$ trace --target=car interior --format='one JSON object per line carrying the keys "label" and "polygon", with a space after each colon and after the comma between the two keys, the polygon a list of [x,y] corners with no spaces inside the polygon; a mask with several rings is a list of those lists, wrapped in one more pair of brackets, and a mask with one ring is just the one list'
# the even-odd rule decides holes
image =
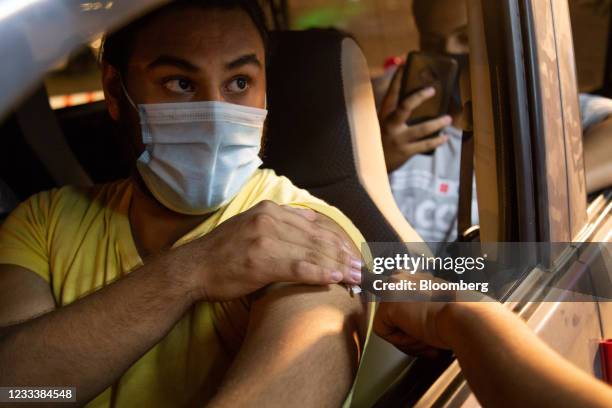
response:
{"label": "car interior", "polygon": [[[366,61],[357,43],[348,35],[334,29],[278,32],[273,34],[269,79],[268,101],[270,108],[263,159],[264,165],[289,178],[298,186],[339,208],[350,217],[368,241],[417,243],[422,241],[398,210],[387,183],[379,183],[386,175],[377,115]],[[70,184],[85,185],[110,181],[129,176],[130,167],[126,158],[116,156],[122,150],[120,133],[108,114],[104,102],[99,102],[65,109],[54,115],[43,87],[30,97],[4,125],[1,133],[14,144],[4,151],[2,177],[17,193],[22,200],[37,192]],[[385,358],[372,358],[371,373],[386,373],[399,364],[406,365],[411,360],[385,342],[376,341],[370,347],[372,355],[384,354]],[[427,362],[421,370],[431,371],[429,378],[435,378],[444,365]],[[427,385],[420,375],[414,385],[423,392]],[[368,384],[376,384],[376,376],[368,376]],[[273,106],[289,106],[291,109],[275,110]],[[377,387],[387,387],[385,377]],[[30,179],[26,181],[20,174],[28,174]],[[57,140],[49,140],[48,134],[53,134]]]}
{"label": "car interior", "polygon": [[[289,178],[293,183],[342,210],[355,224],[369,242],[410,242],[409,250],[419,251],[422,240],[402,215],[393,198],[387,175],[369,65],[358,40],[350,33],[337,28],[314,28],[305,30],[275,30],[271,39],[271,61],[269,65],[267,138],[262,157],[265,166]],[[528,0],[491,2],[476,0],[470,2],[470,30],[473,127],[476,138],[473,155],[463,161],[473,162],[476,173],[481,224],[469,240],[534,241],[577,235],[576,224],[563,233],[550,224],[552,200],[559,197],[552,192],[545,198],[537,196],[538,188],[550,182],[551,151],[536,144],[543,134],[552,137],[552,111],[543,111],[541,75],[537,68],[543,51],[538,42],[538,9]],[[46,88],[42,84],[23,101],[0,121],[0,177],[21,201],[38,192],[69,184],[92,185],[128,177],[131,169],[128,157],[116,153],[125,150],[121,133],[108,114],[103,101],[52,110]],[[449,353],[432,360],[410,358],[373,335],[362,377],[357,377],[354,406],[413,406],[426,395],[429,401],[450,401],[458,395],[465,400],[465,388]],[[587,223],[587,200],[582,186],[583,202],[575,202],[565,190],[565,212],[584,213],[582,223]],[[283,2],[270,1],[270,14],[276,28],[283,28]],[[600,214],[612,198],[609,189],[588,198]],[[561,68],[556,91],[575,85]],[[580,171],[569,168],[564,176],[571,186],[579,184]],[[560,123],[568,147],[573,144],[570,123]],[[577,153],[569,147],[558,155],[564,159]],[[528,56],[526,64],[518,64],[515,56],[523,53]],[[528,286],[511,288],[528,296]],[[568,102],[559,109],[578,109]],[[608,59],[612,54],[612,41],[608,41]],[[567,9],[557,12],[569,20]],[[493,42],[503,43],[504,47],[492,47]],[[431,394],[433,385],[437,386],[435,396]],[[462,193],[460,199],[472,201]],[[0,214],[0,222],[7,214]]]}

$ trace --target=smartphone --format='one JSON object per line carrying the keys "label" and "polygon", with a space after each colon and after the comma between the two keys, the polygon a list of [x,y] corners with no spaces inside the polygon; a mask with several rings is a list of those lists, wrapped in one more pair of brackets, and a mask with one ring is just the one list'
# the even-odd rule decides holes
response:
{"label": "smartphone", "polygon": [[[433,87],[436,91],[434,96],[427,100],[413,111],[410,118],[407,122],[408,125],[415,125],[448,114],[450,107],[451,97],[458,80],[458,63],[453,58],[441,55],[415,51],[408,54],[402,77],[398,105],[407,97],[427,87]],[[437,132],[424,138],[436,137],[440,132]],[[423,154],[432,155],[433,150]]]}

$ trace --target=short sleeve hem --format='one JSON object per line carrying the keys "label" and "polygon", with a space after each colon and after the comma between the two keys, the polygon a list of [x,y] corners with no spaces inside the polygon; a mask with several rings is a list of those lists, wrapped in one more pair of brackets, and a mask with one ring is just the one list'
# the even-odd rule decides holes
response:
{"label": "short sleeve hem", "polygon": [[0,248],[0,263],[2,264],[13,265],[27,269],[35,273],[47,282],[50,282],[50,276],[48,263],[38,261],[32,257],[30,252],[22,250],[9,248]]}

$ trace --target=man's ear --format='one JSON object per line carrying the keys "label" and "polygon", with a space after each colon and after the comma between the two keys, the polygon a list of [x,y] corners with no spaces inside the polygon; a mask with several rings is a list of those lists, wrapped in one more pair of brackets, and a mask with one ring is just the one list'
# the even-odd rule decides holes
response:
{"label": "man's ear", "polygon": [[120,117],[120,103],[122,96],[121,78],[117,69],[106,62],[102,62],[102,82],[106,105],[111,118],[115,121],[119,121]]}

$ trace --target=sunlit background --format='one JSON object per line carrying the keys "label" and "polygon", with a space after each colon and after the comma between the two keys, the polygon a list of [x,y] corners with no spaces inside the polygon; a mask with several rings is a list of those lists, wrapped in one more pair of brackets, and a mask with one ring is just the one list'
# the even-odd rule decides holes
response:
{"label": "sunlit background", "polygon": [[[391,56],[405,56],[407,52],[418,48],[418,35],[411,11],[412,0],[286,0],[289,28],[298,30],[316,27],[336,27],[353,34],[361,46],[367,58],[372,77],[382,74],[385,61]],[[570,0],[578,75],[581,91],[592,91],[602,86],[609,32],[610,10],[610,0]],[[99,41],[94,41],[89,48],[75,54],[59,65],[57,70],[47,78],[46,84],[55,108],[101,99],[100,84],[94,56],[99,46]],[[107,7],[111,0],[87,2],[88,7]],[[274,1],[279,4],[283,1]]]}

